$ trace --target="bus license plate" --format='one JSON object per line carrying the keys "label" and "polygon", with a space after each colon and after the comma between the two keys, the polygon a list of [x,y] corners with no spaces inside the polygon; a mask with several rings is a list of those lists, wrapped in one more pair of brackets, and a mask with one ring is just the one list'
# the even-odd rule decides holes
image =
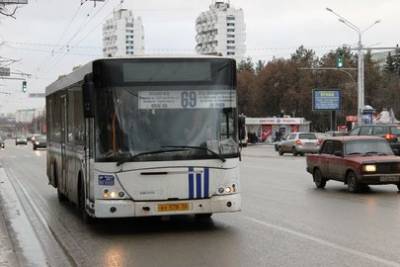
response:
{"label": "bus license plate", "polygon": [[398,176],[381,176],[380,179],[381,182],[396,182],[400,181],[400,177]]}
{"label": "bus license plate", "polygon": [[189,210],[189,203],[171,203],[169,204],[159,204],[158,207],[158,212],[162,212],[177,211],[184,211]]}

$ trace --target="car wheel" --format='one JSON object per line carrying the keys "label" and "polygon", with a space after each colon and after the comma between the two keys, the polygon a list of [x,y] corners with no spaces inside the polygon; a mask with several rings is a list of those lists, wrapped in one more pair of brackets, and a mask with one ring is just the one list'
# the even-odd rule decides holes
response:
{"label": "car wheel", "polygon": [[314,170],[313,175],[313,179],[316,186],[316,187],[321,189],[325,188],[327,180],[326,182],[326,180],[322,175],[321,171],[318,168]]}
{"label": "car wheel", "polygon": [[348,191],[352,193],[355,193],[359,191],[360,187],[359,183],[357,182],[357,178],[355,173],[352,171],[350,171],[347,175],[347,180],[346,178],[348,189]]}
{"label": "car wheel", "polygon": [[293,146],[292,151],[293,156],[297,156],[298,154],[298,153],[295,147],[294,148]]}
{"label": "car wheel", "polygon": [[282,156],[284,155],[284,153],[282,149],[280,147],[279,151],[279,155]]}
{"label": "car wheel", "polygon": [[33,150],[37,150],[37,148],[34,144],[33,149]]}

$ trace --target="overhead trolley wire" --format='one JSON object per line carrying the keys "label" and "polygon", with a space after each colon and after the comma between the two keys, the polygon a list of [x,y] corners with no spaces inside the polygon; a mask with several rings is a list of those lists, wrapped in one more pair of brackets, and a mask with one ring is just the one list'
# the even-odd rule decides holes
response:
{"label": "overhead trolley wire", "polygon": [[61,54],[57,57],[54,58],[53,63],[49,65],[47,69],[49,69],[53,68],[58,65],[63,58],[70,52],[70,48],[71,48],[70,44],[77,35],[82,32],[82,29],[84,29],[100,12],[110,1],[111,0],[106,0],[102,6],[96,11],[94,15],[90,17],[88,21],[86,21],[80,25],[80,26],[77,30],[65,44],[64,48],[66,48],[66,51],[62,54]]}

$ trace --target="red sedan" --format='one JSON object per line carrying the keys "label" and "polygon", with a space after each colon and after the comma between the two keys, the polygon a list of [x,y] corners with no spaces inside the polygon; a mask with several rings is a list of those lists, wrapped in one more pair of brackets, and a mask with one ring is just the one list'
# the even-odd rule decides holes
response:
{"label": "red sedan", "polygon": [[390,146],[386,140],[380,137],[364,136],[348,136],[325,139],[319,153],[307,156],[307,171],[313,175],[314,182],[317,188],[324,188],[328,180],[334,180],[343,182],[347,184],[349,192],[358,192],[363,186],[370,185],[395,184],[400,192],[400,157],[395,156]]}

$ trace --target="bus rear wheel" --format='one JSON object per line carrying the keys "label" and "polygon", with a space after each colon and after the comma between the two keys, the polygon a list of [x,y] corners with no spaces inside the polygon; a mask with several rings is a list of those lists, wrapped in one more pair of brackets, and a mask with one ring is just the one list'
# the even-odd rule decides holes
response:
{"label": "bus rear wheel", "polygon": [[57,193],[58,201],[61,202],[66,202],[68,200],[66,196],[62,193],[58,187],[57,188]]}

